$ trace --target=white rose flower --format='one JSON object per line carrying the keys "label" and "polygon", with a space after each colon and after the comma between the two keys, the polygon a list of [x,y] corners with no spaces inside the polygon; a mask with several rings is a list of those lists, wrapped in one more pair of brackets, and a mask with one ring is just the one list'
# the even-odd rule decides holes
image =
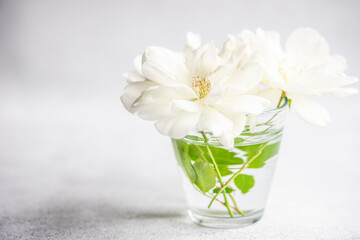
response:
{"label": "white rose flower", "polygon": [[190,41],[185,49],[185,53],[180,54],[161,47],[148,47],[142,57],[142,67],[126,75],[129,82],[121,99],[127,110],[138,115],[143,119],[156,121],[155,125],[160,133],[177,139],[182,138],[195,129],[201,131],[210,131],[215,137],[219,137],[219,141],[229,149],[234,145],[234,138],[241,134],[246,123],[246,118],[248,114],[253,116],[262,113],[270,104],[270,100],[251,94],[263,77],[263,70],[253,57],[242,59],[244,47],[236,38],[230,36],[219,54],[213,42],[208,43],[200,46],[201,42],[200,37],[190,33],[187,37]]}
{"label": "white rose flower", "polygon": [[259,61],[265,71],[263,83],[270,87],[259,94],[273,101],[279,99],[282,91],[286,92],[286,96],[291,100],[293,108],[303,120],[318,126],[327,126],[330,122],[330,117],[326,109],[316,102],[303,95],[314,95],[318,96],[324,93],[331,93],[337,96],[345,97],[358,92],[355,88],[345,88],[344,86],[357,82],[358,78],[346,76],[343,72],[346,68],[346,60],[341,56],[337,55],[333,56],[329,54],[329,46],[325,39],[315,30],[308,28],[303,28],[294,31],[289,37],[286,43],[285,52],[281,47],[279,34],[275,32],[258,29],[255,34],[248,31],[243,31],[240,37],[247,45],[246,53],[250,54],[256,52]]}

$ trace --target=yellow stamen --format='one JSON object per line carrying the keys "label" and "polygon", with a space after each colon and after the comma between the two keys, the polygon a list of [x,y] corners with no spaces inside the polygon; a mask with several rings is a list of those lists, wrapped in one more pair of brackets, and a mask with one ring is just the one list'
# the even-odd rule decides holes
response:
{"label": "yellow stamen", "polygon": [[278,70],[279,73],[283,79],[287,84],[288,81],[287,76],[283,68],[279,67]]}
{"label": "yellow stamen", "polygon": [[192,83],[192,86],[196,92],[198,96],[200,99],[205,97],[210,91],[211,87],[211,82],[204,77],[196,76],[191,78],[193,79]]}
{"label": "yellow stamen", "polygon": [[279,67],[278,66],[278,71],[281,76],[286,84],[287,82],[288,84],[289,80],[290,80],[303,71],[303,69],[295,66],[287,68]]}

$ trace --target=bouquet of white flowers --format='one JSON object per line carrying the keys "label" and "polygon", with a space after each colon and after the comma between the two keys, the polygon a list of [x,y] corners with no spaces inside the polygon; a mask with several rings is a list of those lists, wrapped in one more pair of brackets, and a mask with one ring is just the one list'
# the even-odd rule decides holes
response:
{"label": "bouquet of white flowers", "polygon": [[[344,74],[346,60],[341,55],[330,55],[328,43],[317,31],[309,28],[303,28],[294,31],[288,38],[284,50],[280,44],[280,37],[278,33],[259,29],[254,33],[246,30],[237,36],[229,35],[221,50],[216,49],[214,42],[202,44],[200,35],[187,33],[187,43],[183,52],[176,52],[160,47],[148,47],[143,54],[135,59],[135,71],[124,74],[128,83],[120,99],[128,111],[146,120],[155,121],[155,126],[159,132],[172,138],[177,158],[190,184],[188,197],[189,201],[191,218],[196,222],[206,226],[221,227],[244,226],[261,218],[267,193],[260,189],[268,188],[272,174],[271,161],[276,159],[282,130],[282,121],[287,108],[292,107],[302,119],[314,125],[325,126],[330,123],[330,116],[324,107],[306,95],[320,96],[324,93],[331,93],[336,96],[345,97],[357,93],[357,89],[344,87],[359,80]],[[246,170],[261,169],[265,169],[260,173],[242,174]],[[211,198],[210,204],[204,207],[203,198]],[[260,197],[264,200],[256,204],[250,204]],[[263,192],[255,192],[255,177],[258,188]],[[211,207],[215,201],[217,204],[211,212]],[[248,201],[243,195],[249,194]],[[268,165],[267,171],[263,166]],[[235,183],[236,188],[230,186]],[[237,187],[239,193],[236,198]],[[252,189],[252,196],[248,193]]]}

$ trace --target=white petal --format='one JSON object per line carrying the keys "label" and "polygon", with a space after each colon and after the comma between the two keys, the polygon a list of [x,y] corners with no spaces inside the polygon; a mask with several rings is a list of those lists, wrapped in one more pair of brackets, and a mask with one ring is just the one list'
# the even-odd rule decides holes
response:
{"label": "white petal", "polygon": [[148,91],[144,92],[144,96],[157,100],[163,101],[165,100],[169,101],[174,99],[187,100],[195,99],[198,97],[197,96],[193,89],[188,86],[184,84],[180,84],[182,85],[166,86],[156,86],[148,90]]}
{"label": "white petal", "polygon": [[144,81],[146,78],[140,74],[136,71],[132,71],[128,72],[123,74],[123,75],[129,84],[130,83],[135,82]]}
{"label": "white petal", "polygon": [[226,148],[230,149],[234,147],[234,137],[232,137],[232,135],[228,133],[226,133],[222,134],[222,135],[218,137],[220,143],[224,145]]}
{"label": "white petal", "polygon": [[199,118],[199,113],[191,113],[183,111],[173,116],[168,116],[163,118],[159,120],[155,123],[155,126],[159,132],[172,138],[178,139],[182,138],[188,134],[191,130],[193,130]]}
{"label": "white petal", "polygon": [[270,106],[270,101],[264,98],[258,96],[252,95],[242,95],[238,96],[234,96],[233,98],[229,98],[224,101],[223,101],[218,104],[213,106],[214,107],[220,111],[224,112],[225,113],[244,113],[248,114],[257,115],[263,112],[266,108]]}
{"label": "white petal", "polygon": [[134,65],[135,69],[138,73],[142,75],[142,70],[141,72],[142,64],[142,55],[137,55],[134,60]]}
{"label": "white petal", "polygon": [[299,94],[288,94],[288,96],[292,101],[292,106],[300,117],[305,121],[314,125],[321,126],[326,126],[330,124],[331,120],[330,116],[325,108],[318,103],[309,98],[306,97]]}
{"label": "white petal", "polygon": [[174,113],[180,111],[194,112],[198,112],[202,109],[201,108],[198,101],[179,100],[173,100],[172,99],[170,109],[171,107],[171,112]]}
{"label": "white petal", "polygon": [[325,92],[330,89],[347,85],[357,82],[358,80],[357,78],[343,75],[344,74],[335,74],[327,71],[327,69],[322,67],[315,67],[310,69],[309,69],[302,72],[295,78],[291,80],[290,84],[293,84],[305,88],[320,92]]}
{"label": "white petal", "polygon": [[232,148],[234,145],[234,138],[238,136],[243,132],[246,122],[246,115],[244,114],[226,114],[226,117],[230,119],[233,123],[233,128],[225,133],[219,137],[219,141],[226,147],[228,148]]}
{"label": "white petal", "polygon": [[273,31],[265,31],[261,29],[257,29],[256,34],[253,33],[247,30],[243,31],[240,36],[247,45],[247,55],[249,56],[255,53],[264,65],[270,68],[277,68],[279,60],[284,58],[284,52],[281,46],[280,41],[280,33]]}
{"label": "white petal", "polygon": [[187,45],[186,47],[191,49],[192,50],[199,48],[201,45],[201,36],[200,34],[196,34],[192,32],[187,32],[186,37],[187,41]]}
{"label": "white petal", "polygon": [[316,31],[310,28],[301,28],[294,31],[289,37],[286,44],[286,58],[291,64],[296,65],[298,64],[302,66],[311,67],[324,63],[327,59],[329,55],[329,48],[328,44],[324,38]]}
{"label": "white petal", "polygon": [[256,62],[252,61],[249,61],[239,67],[231,76],[227,83],[231,84],[235,84],[246,92],[249,91],[259,84],[263,77],[264,72],[260,65]]}
{"label": "white petal", "polygon": [[212,74],[207,78],[211,83],[213,85],[226,81],[236,68],[234,67],[236,67],[234,62],[231,62],[227,64],[223,64],[216,68]]}
{"label": "white petal", "polygon": [[244,57],[246,60],[246,57],[251,55],[255,53],[258,49],[257,48],[257,41],[255,33],[246,29],[239,34],[239,37],[246,46],[244,50]]}
{"label": "white petal", "polygon": [[246,93],[246,94],[251,95],[257,95],[257,94],[259,91],[259,86],[260,85],[256,86]]}
{"label": "white petal", "polygon": [[285,82],[283,78],[280,74],[278,70],[278,67],[274,68],[269,68],[267,67],[269,66],[261,64],[264,70],[264,74],[262,82],[265,85],[271,88],[279,88],[279,84],[284,84]]}
{"label": "white petal", "polygon": [[185,65],[185,61],[184,57],[177,53],[171,51],[167,49],[159,47],[148,47],[143,55],[143,60],[142,73],[145,77],[149,79],[160,84],[175,84],[184,83],[188,84],[191,82],[191,78],[189,74]]}
{"label": "white petal", "polygon": [[354,88],[336,88],[334,89],[330,92],[336,96],[341,97],[343,98],[348,97],[354,94],[357,94],[359,92],[358,89]]}
{"label": "white petal", "polygon": [[216,82],[211,88],[211,90],[208,95],[204,98],[202,100],[203,103],[208,105],[215,104],[219,103],[222,99],[225,93],[225,90],[222,85],[221,82]]}
{"label": "white petal", "polygon": [[[181,100],[194,99],[196,95],[193,90],[189,87],[183,84],[184,85],[170,86],[154,86],[150,87],[142,93],[141,99],[133,104],[137,110],[136,113],[142,118],[148,120],[157,120],[166,116],[170,115],[176,109],[171,103],[177,100]],[[180,107],[180,103],[178,103],[177,107]],[[182,105],[183,109],[186,106]]]}
{"label": "white petal", "polygon": [[210,42],[206,44],[197,49],[187,56],[187,61],[186,63],[189,70],[193,75],[194,76],[200,76],[205,77],[211,74],[216,67],[217,63],[217,54],[214,42]]}
{"label": "white petal", "polygon": [[134,106],[133,105],[142,94],[145,90],[154,85],[154,83],[150,81],[138,81],[136,82],[130,83],[125,87],[123,95],[121,96],[121,100],[123,104],[128,111],[133,113],[135,110]]}
{"label": "white petal", "polygon": [[234,138],[240,135],[243,131],[247,121],[246,116],[245,114],[234,114],[230,116],[228,115],[233,122],[233,128],[231,132],[231,133],[233,137]]}
{"label": "white petal", "polygon": [[170,107],[169,103],[163,102],[152,102],[148,101],[144,100],[146,101],[139,101],[135,107],[135,113],[141,118],[145,120],[157,120],[163,118],[167,116],[171,113],[170,111]]}
{"label": "white petal", "polygon": [[302,84],[296,83],[273,83],[273,87],[281,89],[286,92],[302,94],[311,95],[317,95],[317,96],[321,95],[319,90],[317,89],[312,89],[311,87],[307,86],[303,86]]}
{"label": "white petal", "polygon": [[197,129],[200,131],[210,131],[212,132],[214,136],[219,136],[226,132],[230,131],[233,127],[233,123],[226,117],[218,111],[210,107],[206,106],[204,106],[199,121],[197,125]]}
{"label": "white petal", "polygon": [[222,48],[219,54],[219,56],[224,64],[225,63],[227,63],[232,57],[236,60],[237,64],[238,62],[241,58],[244,52],[246,45],[241,43],[239,39],[236,37],[232,35],[229,35]]}
{"label": "white petal", "polygon": [[339,55],[334,55],[336,56],[329,56],[325,63],[325,67],[327,71],[335,73],[342,73],[347,68],[347,64],[346,60],[343,56]]}
{"label": "white petal", "polygon": [[256,34],[258,41],[258,51],[264,53],[264,55],[262,56],[267,63],[273,62],[275,57],[278,60],[283,58],[284,56],[284,52],[281,46],[281,41],[280,35],[278,32],[274,31],[265,31],[260,28],[258,28],[256,32]]}
{"label": "white petal", "polygon": [[281,98],[282,90],[280,89],[269,88],[262,90],[257,93],[257,95],[266,99],[270,101],[272,105],[279,102],[280,96]]}

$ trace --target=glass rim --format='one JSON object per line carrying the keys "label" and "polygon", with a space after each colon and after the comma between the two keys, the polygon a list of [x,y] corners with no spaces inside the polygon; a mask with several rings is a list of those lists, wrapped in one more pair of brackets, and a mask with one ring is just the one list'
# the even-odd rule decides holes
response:
{"label": "glass rim", "polygon": [[267,114],[275,113],[285,110],[287,108],[289,101],[287,97],[286,96],[282,99],[284,99],[282,104],[281,105],[281,106],[267,110],[261,113],[260,115]]}

